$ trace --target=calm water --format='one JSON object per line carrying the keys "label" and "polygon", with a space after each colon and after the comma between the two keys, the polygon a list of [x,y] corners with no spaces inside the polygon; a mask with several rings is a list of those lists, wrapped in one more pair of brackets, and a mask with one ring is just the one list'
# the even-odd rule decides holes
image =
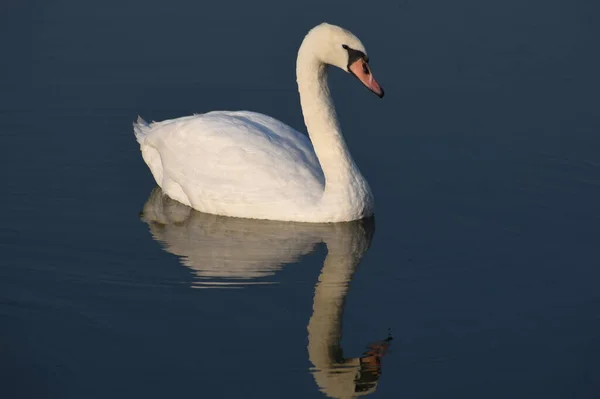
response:
{"label": "calm water", "polygon": [[[595,2],[558,0],[329,2],[225,1],[211,3],[179,0],[29,1],[7,0],[0,5],[0,133],[1,162],[0,287],[0,397],[5,398],[153,398],[174,397],[349,398],[362,393],[377,397],[597,398],[600,394],[600,103],[599,7]],[[304,131],[294,77],[296,51],[307,29],[324,20],[348,27],[366,43],[375,75],[387,92],[381,101],[342,72],[332,74],[330,83],[347,141],[376,198],[376,221],[335,225],[305,225],[237,220],[200,214],[162,197],[142,160],[130,124],[139,114],[153,121],[216,109],[248,109],[272,115]]]}

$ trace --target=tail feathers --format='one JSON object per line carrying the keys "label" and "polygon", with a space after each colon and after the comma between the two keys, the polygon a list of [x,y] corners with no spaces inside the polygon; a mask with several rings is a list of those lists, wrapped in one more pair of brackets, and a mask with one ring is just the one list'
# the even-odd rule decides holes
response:
{"label": "tail feathers", "polygon": [[146,136],[150,130],[150,125],[142,118],[138,115],[137,121],[133,123],[134,133],[138,142],[142,144]]}

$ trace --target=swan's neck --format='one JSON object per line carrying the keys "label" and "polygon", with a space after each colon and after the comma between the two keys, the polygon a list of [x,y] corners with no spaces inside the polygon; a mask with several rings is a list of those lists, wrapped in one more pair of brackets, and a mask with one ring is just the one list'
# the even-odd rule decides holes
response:
{"label": "swan's neck", "polygon": [[328,72],[328,66],[316,57],[312,49],[313,41],[307,38],[303,43],[299,51],[297,61],[297,80],[304,120],[316,154],[324,174],[325,180],[325,190],[322,203],[330,203],[334,206],[344,206],[358,208],[353,211],[360,213],[364,211],[365,215],[355,215],[360,217],[369,215],[370,209],[357,209],[371,206],[371,193],[366,182],[352,158],[341,132],[335,109],[331,98],[327,80]]}

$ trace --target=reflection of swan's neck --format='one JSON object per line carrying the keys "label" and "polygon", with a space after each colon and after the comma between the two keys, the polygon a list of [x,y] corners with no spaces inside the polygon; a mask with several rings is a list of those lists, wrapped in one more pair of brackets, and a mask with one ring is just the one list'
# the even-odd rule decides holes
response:
{"label": "reflection of swan's neck", "polygon": [[358,234],[338,234],[329,236],[326,241],[328,252],[315,289],[313,312],[308,325],[308,346],[309,358],[314,367],[314,377],[321,390],[329,396],[341,398],[354,396],[354,380],[360,365],[359,358],[349,359],[344,358],[340,344],[342,332],[342,320],[345,297],[348,291],[350,281],[356,268],[368,246],[368,239],[363,233],[362,228]]}
{"label": "reflection of swan's neck", "polygon": [[311,361],[317,369],[328,369],[343,359],[340,347],[342,319],[345,298],[349,287],[350,280],[358,262],[355,257],[329,253],[325,261],[315,289],[313,308],[313,313],[308,325],[309,339],[309,356]]}
{"label": "reflection of swan's neck", "polygon": [[[297,80],[304,120],[316,154],[324,174],[326,186],[322,205],[327,205],[328,200],[340,206],[350,206],[351,198],[358,196],[364,202],[369,202],[366,197],[370,198],[371,194],[367,184],[353,160],[341,132],[335,109],[331,98],[327,81],[328,67],[316,55],[316,49],[319,44],[319,37],[309,34],[304,40],[298,53],[297,64]],[[361,217],[366,215],[357,215]]]}

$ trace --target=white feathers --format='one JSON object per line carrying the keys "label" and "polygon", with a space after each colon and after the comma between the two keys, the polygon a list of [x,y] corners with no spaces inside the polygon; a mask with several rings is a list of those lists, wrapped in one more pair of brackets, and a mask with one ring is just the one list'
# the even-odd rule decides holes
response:
{"label": "white feathers", "polygon": [[283,123],[263,114],[246,111],[219,111],[148,124],[140,117],[134,125],[134,131],[141,148],[143,158],[163,192],[172,198],[203,212],[238,217],[307,222],[335,222],[355,220],[372,215],[373,202],[370,190],[351,157],[341,133],[330,97],[323,65],[324,60],[345,66],[343,44],[349,43],[364,48],[355,36],[339,27],[323,24],[310,31],[299,50],[297,66],[298,83],[305,121],[312,140]]}
{"label": "white feathers", "polygon": [[149,130],[149,124],[142,118],[138,114],[138,118],[137,120],[133,125],[134,129],[134,133],[138,142],[138,143],[143,144],[143,141],[146,135]]}
{"label": "white feathers", "polygon": [[299,212],[312,204],[316,204],[324,188],[324,179],[310,142],[307,137],[270,117],[256,113],[243,111],[233,112],[221,111],[150,124],[150,130],[143,138],[142,153],[157,182],[169,196],[200,211],[230,216],[251,217],[247,214],[250,210],[256,218],[269,219],[274,215],[285,219],[284,213],[276,213],[277,209]]}

